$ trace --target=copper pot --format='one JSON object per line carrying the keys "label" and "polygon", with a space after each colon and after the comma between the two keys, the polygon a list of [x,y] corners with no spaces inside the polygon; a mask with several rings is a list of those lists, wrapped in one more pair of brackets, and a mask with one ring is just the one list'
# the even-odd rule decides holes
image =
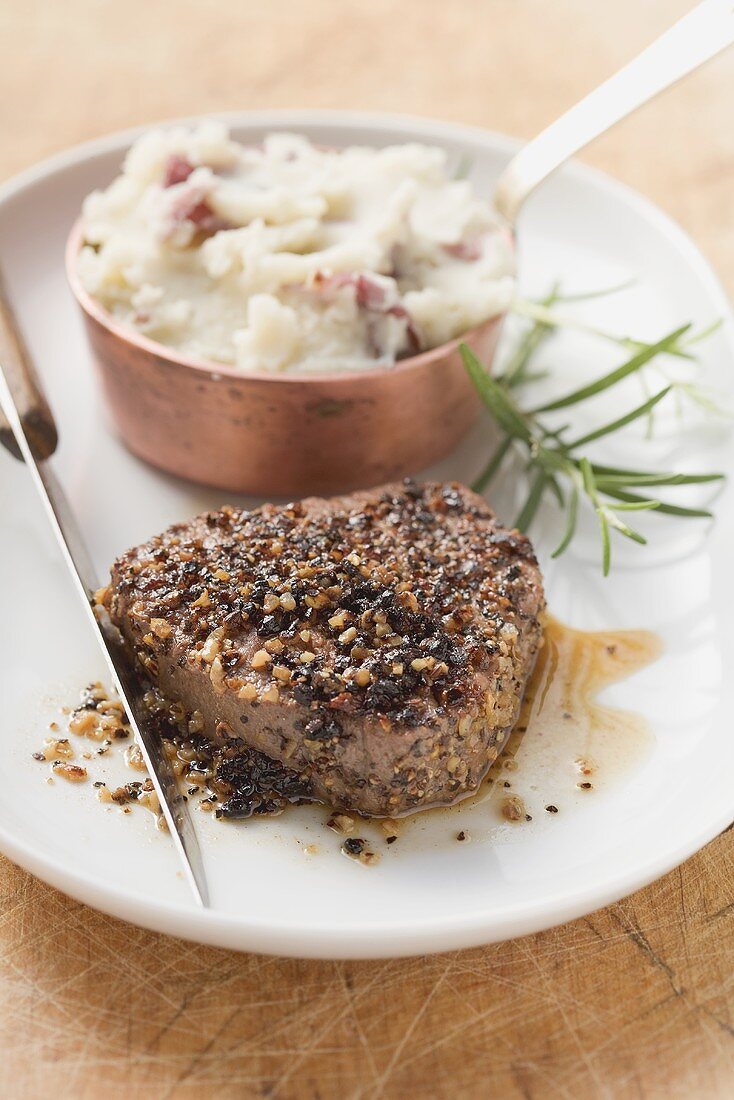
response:
{"label": "copper pot", "polygon": [[479,400],[463,366],[458,346],[463,339],[485,363],[493,357],[503,318],[497,316],[458,339],[385,368],[303,376],[259,374],[185,355],[154,342],[119,323],[82,288],[76,269],[83,234],[78,222],[67,239],[66,264],[70,286],[81,308],[103,390],[122,442],[135,454],[155,466],[186,479],[227,490],[269,497],[296,497],[312,493],[325,494],[364,488],[415,473],[447,455],[466,433],[478,413]]}

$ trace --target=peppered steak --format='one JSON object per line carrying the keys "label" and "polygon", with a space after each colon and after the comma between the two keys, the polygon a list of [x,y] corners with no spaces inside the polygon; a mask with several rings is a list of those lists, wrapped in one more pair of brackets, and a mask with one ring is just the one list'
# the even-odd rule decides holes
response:
{"label": "peppered steak", "polygon": [[106,602],[112,618],[166,696],[180,702],[212,739],[236,738],[307,777],[316,796],[333,805],[372,815],[392,816],[451,801],[477,787],[515,720],[539,644],[544,600],[540,572],[528,538],[499,526],[487,502],[459,484],[406,482],[328,500],[312,498],[282,507],[267,504],[251,512],[226,507],[177,525],[116,560]]}

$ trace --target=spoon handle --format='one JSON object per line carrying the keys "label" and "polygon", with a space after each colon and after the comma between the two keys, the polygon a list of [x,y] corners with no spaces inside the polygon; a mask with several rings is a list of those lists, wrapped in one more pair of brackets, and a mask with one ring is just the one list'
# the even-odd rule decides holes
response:
{"label": "spoon handle", "polygon": [[494,195],[495,206],[510,224],[514,225],[521,206],[532,191],[567,159],[639,107],[720,52],[734,41],[734,0],[705,0],[656,40],[635,59],[596,89],[543,131],[516,155],[500,176]]}

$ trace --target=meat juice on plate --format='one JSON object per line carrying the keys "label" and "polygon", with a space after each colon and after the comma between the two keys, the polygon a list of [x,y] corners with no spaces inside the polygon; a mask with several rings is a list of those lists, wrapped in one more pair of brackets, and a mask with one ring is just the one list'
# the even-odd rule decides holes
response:
{"label": "meat juice on plate", "polygon": [[[366,865],[375,864],[383,852],[410,851],[426,824],[445,823],[445,843],[462,843],[504,835],[519,839],[560,815],[577,812],[599,791],[609,790],[630,775],[652,747],[653,737],[647,721],[637,713],[598,703],[599,693],[639,671],[660,656],[661,642],[656,634],[644,630],[581,632],[549,616],[545,622],[544,641],[515,726],[478,791],[452,806],[436,808],[402,818],[370,819],[314,804],[308,813],[319,817],[307,825],[309,837],[325,827],[337,834],[342,852]],[[209,748],[198,756],[170,724],[169,757],[175,760],[188,798],[202,809],[213,812],[237,788],[250,790],[267,779],[276,791],[262,798],[263,814],[281,813],[289,802],[299,802],[306,794],[295,776],[279,776],[278,766],[253,753],[221,754],[221,775],[216,778],[214,752]],[[105,725],[110,708],[118,707],[98,685],[84,691],[81,706],[71,713],[68,732],[102,741],[105,754],[112,743]],[[126,785],[110,788],[94,775],[94,785],[100,802],[117,805],[127,812],[136,801],[147,807],[145,782],[138,775]],[[334,844],[298,841],[309,858],[333,850]],[[247,827],[247,821],[236,822],[236,813],[221,822],[221,828]],[[59,765],[48,738],[46,751],[36,757]],[[167,720],[159,709],[162,735]],[[208,777],[219,797],[209,794]],[[54,738],[63,732],[54,721]],[[83,752],[85,767],[90,755]]]}

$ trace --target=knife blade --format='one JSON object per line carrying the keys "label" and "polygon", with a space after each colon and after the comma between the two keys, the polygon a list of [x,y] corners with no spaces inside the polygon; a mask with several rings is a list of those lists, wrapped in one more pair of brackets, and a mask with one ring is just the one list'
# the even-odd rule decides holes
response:
{"label": "knife blade", "polygon": [[[204,907],[209,906],[209,894],[202,856],[188,807],[160,742],[151,730],[150,719],[143,697],[148,687],[134,660],[125,648],[119,634],[110,622],[97,617],[93,608],[93,596],[100,586],[76,519],[48,458],[37,457],[5,376],[3,362],[0,366],[0,402],[5,422],[0,416],[0,440],[8,446],[10,432],[15,447],[7,446],[12,453],[24,460],[45,510],[91,627],[94,633],[146,764],[161,805],[162,811],[195,898]],[[50,411],[37,378],[32,383],[45,402],[44,418]]]}

